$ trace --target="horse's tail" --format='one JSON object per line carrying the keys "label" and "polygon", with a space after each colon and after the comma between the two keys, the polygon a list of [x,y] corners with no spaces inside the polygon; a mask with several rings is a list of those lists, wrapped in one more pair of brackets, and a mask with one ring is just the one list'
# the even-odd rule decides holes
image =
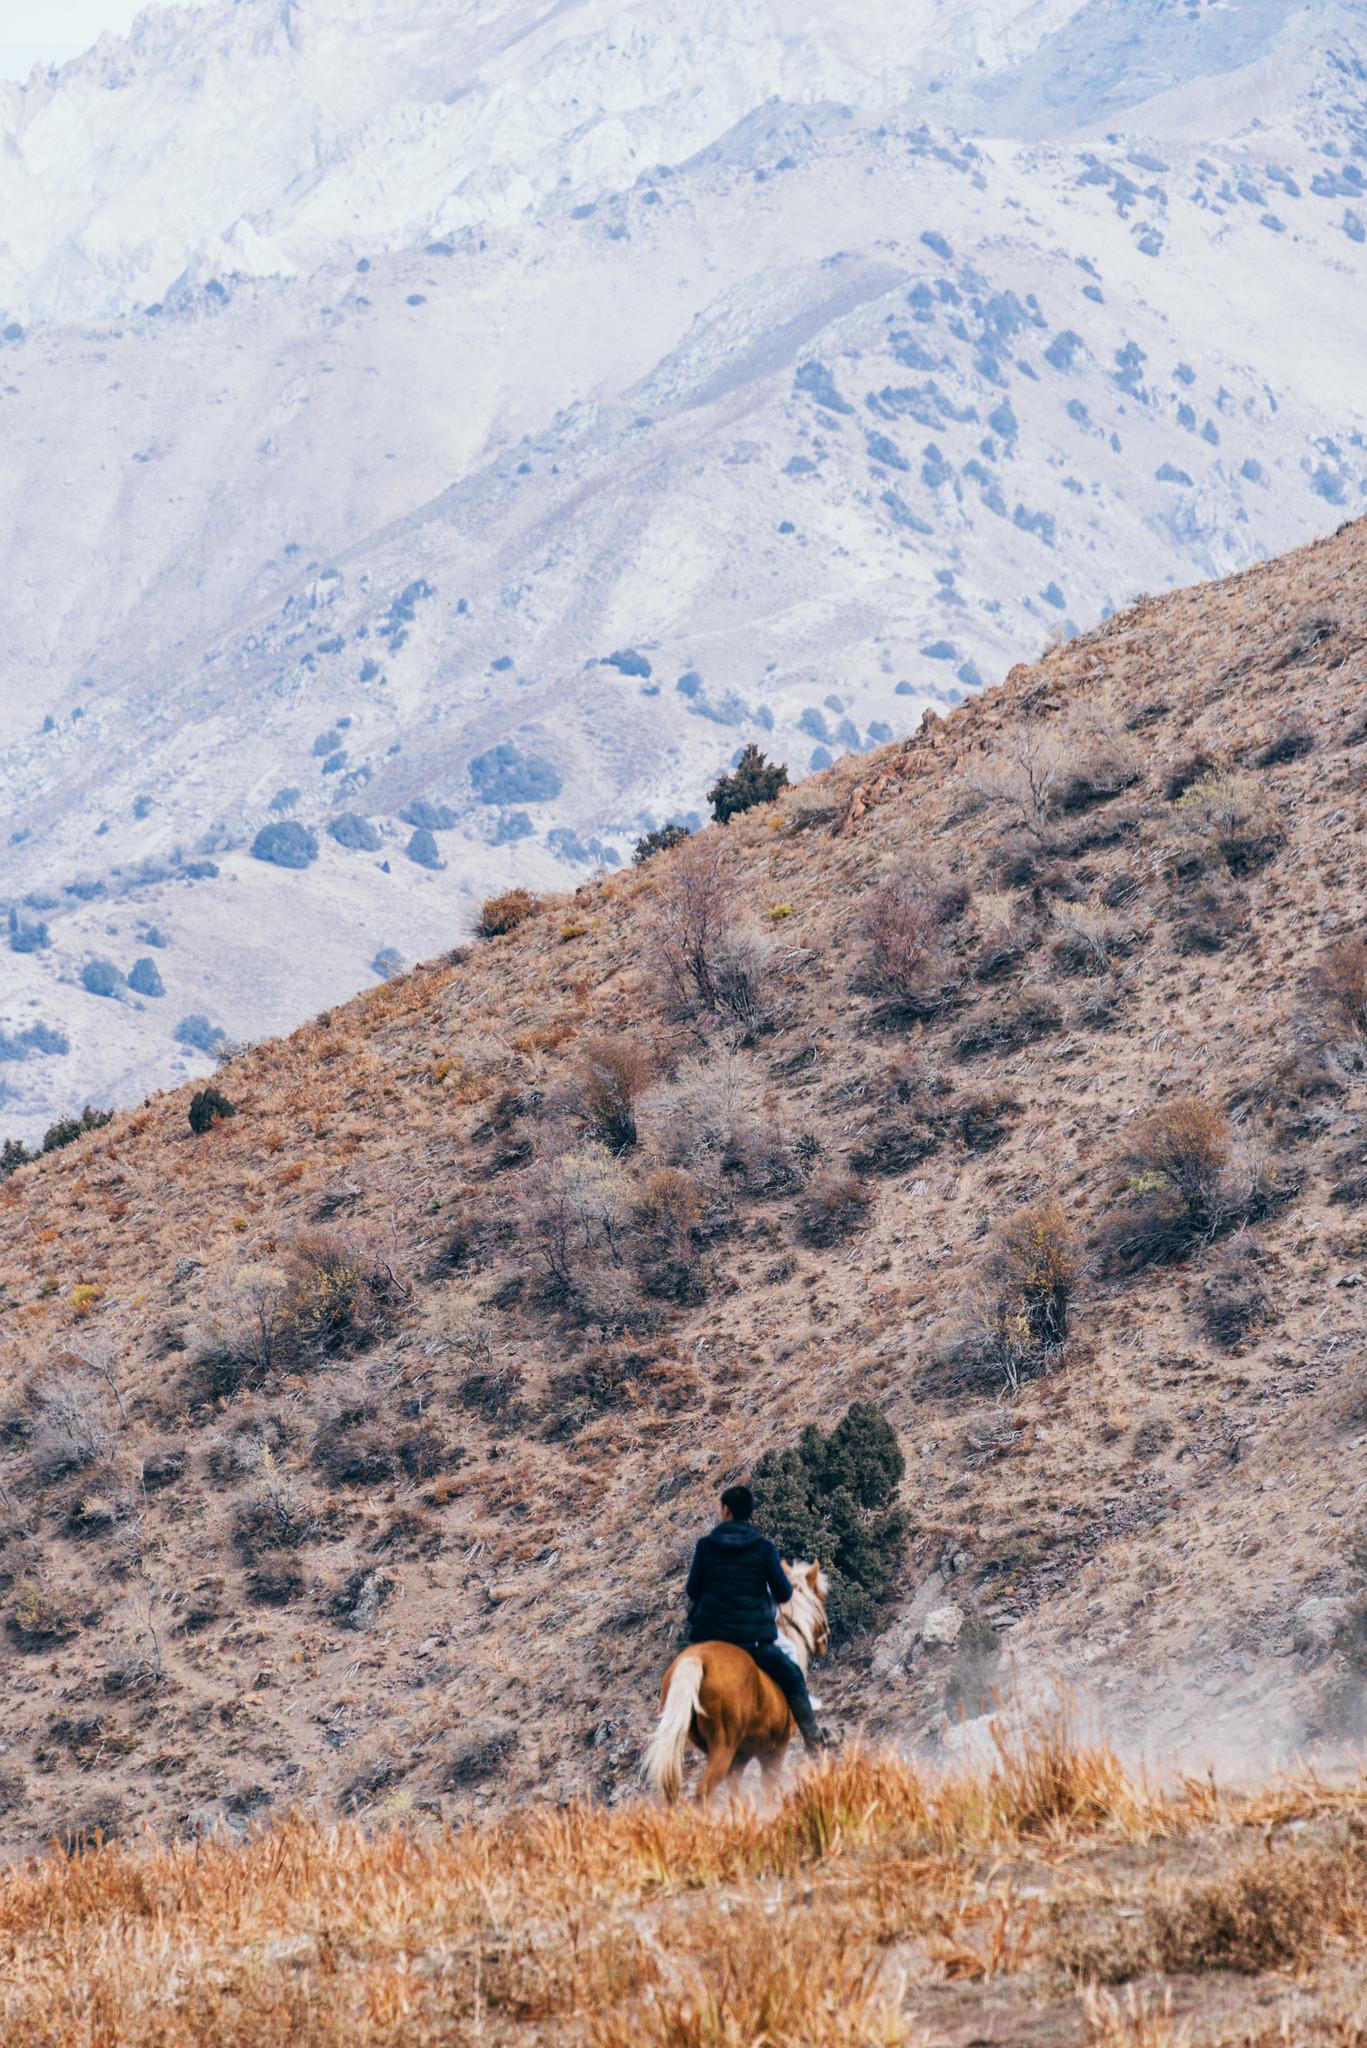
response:
{"label": "horse's tail", "polygon": [[704,1674],[703,1660],[695,1655],[684,1655],[675,1663],[658,1724],[646,1751],[645,1770],[648,1780],[671,1804],[679,1797],[683,1781],[682,1762],[685,1743],[694,1714],[699,1711],[699,1696]]}

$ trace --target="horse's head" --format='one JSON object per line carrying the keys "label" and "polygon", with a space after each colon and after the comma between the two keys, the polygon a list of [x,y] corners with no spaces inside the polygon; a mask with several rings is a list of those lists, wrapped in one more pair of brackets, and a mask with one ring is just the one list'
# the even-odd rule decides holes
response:
{"label": "horse's head", "polygon": [[800,1643],[809,1657],[823,1657],[829,1645],[829,1629],[826,1613],[826,1603],[830,1590],[828,1577],[818,1562],[785,1565],[785,1572],[793,1588],[792,1598],[780,1611],[780,1620]]}

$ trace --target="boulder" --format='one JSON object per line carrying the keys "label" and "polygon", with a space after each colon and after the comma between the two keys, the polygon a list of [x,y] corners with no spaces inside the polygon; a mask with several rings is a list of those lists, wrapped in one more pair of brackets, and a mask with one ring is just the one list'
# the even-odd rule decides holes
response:
{"label": "boulder", "polygon": [[921,1627],[921,1640],[925,1645],[933,1647],[953,1645],[960,1633],[965,1619],[962,1609],[952,1603],[945,1603],[931,1610],[927,1615]]}
{"label": "boulder", "polygon": [[1348,1618],[1348,1604],[1343,1598],[1310,1596],[1302,1600],[1292,1612],[1292,1641],[1296,1653],[1318,1658],[1328,1653],[1345,1630]]}

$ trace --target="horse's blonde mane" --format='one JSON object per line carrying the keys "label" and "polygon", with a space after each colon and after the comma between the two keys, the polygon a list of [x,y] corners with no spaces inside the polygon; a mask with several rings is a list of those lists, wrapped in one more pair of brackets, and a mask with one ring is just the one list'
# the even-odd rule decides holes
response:
{"label": "horse's blonde mane", "polygon": [[830,1583],[823,1569],[816,1567],[815,1583],[811,1580],[812,1565],[806,1561],[783,1566],[793,1588],[793,1597],[778,1610],[777,1627],[805,1671],[822,1642],[825,1626],[825,1606]]}

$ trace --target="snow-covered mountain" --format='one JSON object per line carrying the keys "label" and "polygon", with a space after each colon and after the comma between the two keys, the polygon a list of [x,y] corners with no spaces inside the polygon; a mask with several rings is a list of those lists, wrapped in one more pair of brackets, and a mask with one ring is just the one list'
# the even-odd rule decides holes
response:
{"label": "snow-covered mountain", "polygon": [[[124,1100],[207,1060],[172,1034],[187,1015],[238,1038],[280,1028],[362,984],[385,948],[411,959],[456,942],[493,884],[568,885],[664,817],[698,811],[707,781],[750,738],[797,769],[870,744],[1142,590],[1229,571],[1348,517],[1367,489],[1361,336],[1367,329],[1367,6],[1266,0],[727,0],[216,0],[143,15],[130,37],[0,94],[0,557],[5,663],[0,684],[0,885],[12,946],[0,958],[0,1126],[27,1136],[85,1097]],[[298,869],[252,857],[260,828],[294,820],[301,853]]]}

